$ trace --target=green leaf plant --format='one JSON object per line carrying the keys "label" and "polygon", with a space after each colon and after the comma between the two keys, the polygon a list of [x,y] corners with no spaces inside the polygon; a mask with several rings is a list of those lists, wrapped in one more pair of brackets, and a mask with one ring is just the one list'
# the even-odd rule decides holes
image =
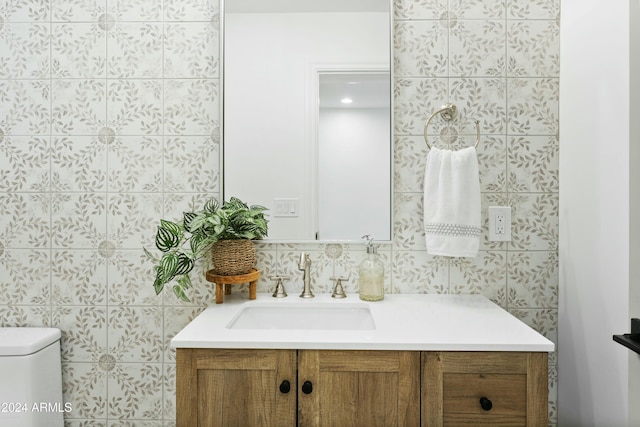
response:
{"label": "green leaf plant", "polygon": [[184,212],[182,220],[177,222],[161,219],[155,237],[155,246],[162,253],[158,258],[144,247],[145,254],[154,262],[155,279],[153,285],[156,295],[160,294],[168,283],[175,282],[172,289],[175,296],[181,300],[188,302],[187,290],[192,286],[190,274],[195,265],[196,261],[208,254],[213,244],[220,240],[236,240],[241,239],[258,240],[267,236],[268,230],[268,221],[264,216],[265,207],[256,205],[250,206],[233,196],[229,201],[225,202],[221,205],[214,197],[206,202],[201,210],[193,212]]}

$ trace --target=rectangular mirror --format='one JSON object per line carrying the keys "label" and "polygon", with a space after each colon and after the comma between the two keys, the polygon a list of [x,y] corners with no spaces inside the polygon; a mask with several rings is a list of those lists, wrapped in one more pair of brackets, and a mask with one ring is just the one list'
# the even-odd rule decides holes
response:
{"label": "rectangular mirror", "polygon": [[391,241],[392,219],[392,161],[391,2],[386,0],[223,0],[223,195],[225,199],[235,196],[252,204],[261,204],[269,209],[269,240],[290,241],[360,241],[361,235],[370,234],[378,241]]}

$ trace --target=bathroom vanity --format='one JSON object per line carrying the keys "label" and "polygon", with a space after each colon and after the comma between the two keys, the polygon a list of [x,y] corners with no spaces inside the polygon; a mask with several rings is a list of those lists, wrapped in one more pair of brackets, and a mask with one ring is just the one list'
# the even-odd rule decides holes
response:
{"label": "bathroom vanity", "polygon": [[224,305],[209,307],[172,340],[172,346],[177,348],[177,426],[253,425],[294,426],[349,425],[358,426],[519,425],[538,426],[547,424],[547,353],[555,350],[552,343],[498,306],[480,295],[387,295],[382,302],[366,303],[353,296],[339,301],[322,294],[306,301],[294,296],[279,300],[261,294],[252,302],[233,295]]}

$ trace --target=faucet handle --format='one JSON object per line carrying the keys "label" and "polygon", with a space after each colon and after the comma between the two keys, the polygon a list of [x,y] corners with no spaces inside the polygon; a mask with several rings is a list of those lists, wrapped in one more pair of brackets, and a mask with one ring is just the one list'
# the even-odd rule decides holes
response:
{"label": "faucet handle", "polygon": [[300,255],[299,261],[298,263],[298,267],[301,271],[305,269],[305,267],[309,266],[311,262],[310,255],[309,253],[303,252]]}
{"label": "faucet handle", "polygon": [[342,298],[346,298],[346,294],[343,287],[342,282],[344,281],[348,281],[350,278],[350,274],[348,278],[340,277],[330,277],[330,280],[334,281],[335,283],[334,289],[332,295],[330,295],[334,298],[340,299]]}
{"label": "faucet handle", "polygon": [[288,280],[291,278],[288,276],[269,276],[269,279],[272,280],[276,281],[276,287],[274,292],[272,296],[275,298],[282,298],[287,297],[287,294],[285,289],[283,283],[284,280]]}

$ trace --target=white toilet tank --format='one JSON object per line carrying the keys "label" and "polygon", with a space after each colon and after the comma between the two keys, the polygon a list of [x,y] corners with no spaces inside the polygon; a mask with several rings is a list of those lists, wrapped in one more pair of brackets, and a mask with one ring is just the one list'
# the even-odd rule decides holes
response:
{"label": "white toilet tank", "polygon": [[55,328],[15,327],[0,328],[0,426],[23,427],[63,427],[63,413],[72,409],[63,402],[60,348],[60,330]]}

